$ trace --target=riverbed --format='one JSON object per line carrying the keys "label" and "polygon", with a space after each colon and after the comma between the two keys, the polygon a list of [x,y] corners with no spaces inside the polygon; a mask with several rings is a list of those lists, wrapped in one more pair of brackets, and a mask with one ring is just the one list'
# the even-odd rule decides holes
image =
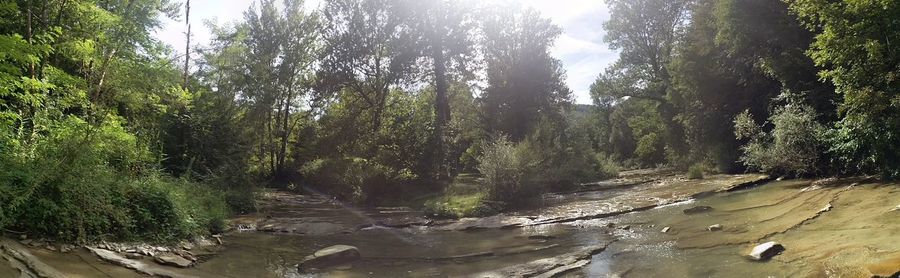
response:
{"label": "riverbed", "polygon": [[[434,220],[413,209],[401,207],[358,208],[321,196],[307,196],[284,192],[269,192],[261,199],[261,212],[234,218],[232,222],[238,228],[223,237],[223,247],[213,255],[203,257],[195,267],[184,269],[165,267],[175,273],[189,277],[493,277],[519,276],[620,277],[854,277],[890,276],[900,270],[900,220],[900,185],[863,178],[772,181],[764,175],[713,175],[701,180],[689,180],[680,175],[651,173],[593,185],[568,193],[547,194],[543,207],[487,217],[455,220]],[[140,277],[139,273],[99,261],[84,249],[64,254],[41,249],[32,249],[35,256],[70,277]],[[358,247],[362,258],[352,263],[324,269],[299,270],[296,265],[318,249],[338,244]],[[762,262],[750,260],[745,256],[754,245],[774,240],[786,248],[781,254]],[[0,276],[16,271],[0,265]],[[721,230],[709,231],[711,225],[721,226]]]}

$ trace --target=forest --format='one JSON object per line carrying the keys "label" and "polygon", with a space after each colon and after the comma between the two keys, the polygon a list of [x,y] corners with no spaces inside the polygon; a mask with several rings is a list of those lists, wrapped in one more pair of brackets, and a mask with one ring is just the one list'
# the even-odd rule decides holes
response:
{"label": "forest", "polygon": [[[302,0],[256,0],[239,22],[205,22],[214,33],[210,46],[169,46],[153,36],[164,17],[182,21],[190,12],[181,0],[3,0],[0,4],[0,229],[76,242],[110,239],[169,241],[227,230],[227,216],[256,211],[255,195],[273,189],[325,195],[355,206],[414,204],[435,215],[450,217],[485,215],[534,204],[537,196],[616,176],[620,170],[669,167],[701,179],[705,174],[760,172],[788,178],[869,175],[890,179],[900,176],[900,45],[900,0],[607,0],[611,18],[602,25],[604,40],[620,56],[609,68],[596,68],[597,77],[589,91],[594,104],[575,104],[562,62],[549,51],[563,32],[538,10],[503,1],[324,0],[318,9],[307,9]],[[447,189],[464,179],[477,184],[477,190],[463,194]]]}

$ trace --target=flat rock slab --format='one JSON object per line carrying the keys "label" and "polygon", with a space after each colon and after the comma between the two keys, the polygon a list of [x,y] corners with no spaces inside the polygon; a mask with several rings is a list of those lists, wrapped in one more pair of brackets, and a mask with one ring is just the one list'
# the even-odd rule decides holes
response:
{"label": "flat rock slab", "polygon": [[553,277],[560,274],[580,268],[588,264],[592,256],[603,251],[611,242],[585,247],[575,251],[554,257],[535,260],[527,263],[507,267],[491,271],[474,274],[468,277],[482,277],[486,278],[501,277]]}
{"label": "flat rock slab", "polygon": [[4,258],[10,261],[13,266],[21,271],[22,277],[29,277],[26,275],[32,275],[44,278],[65,278],[66,276],[54,268],[44,263],[34,256],[18,243],[9,239],[4,238],[0,240],[0,258]]}
{"label": "flat rock slab", "polygon": [[488,217],[480,218],[462,218],[457,221],[437,227],[439,230],[458,231],[474,229],[488,229],[521,227],[531,222],[530,219],[524,217],[510,216],[501,214]]}
{"label": "flat rock slab", "polygon": [[132,269],[142,274],[161,277],[182,278],[191,278],[197,276],[185,275],[160,267],[144,263],[144,262],[129,259],[124,257],[118,253],[100,248],[84,247],[103,260],[126,268]]}
{"label": "flat rock slab", "polygon": [[349,263],[360,259],[360,254],[357,248],[353,246],[343,245],[333,245],[317,251],[313,254],[306,257],[298,266],[300,270],[315,268],[321,268],[343,264]]}
{"label": "flat rock slab", "polygon": [[192,266],[193,262],[180,256],[174,254],[168,253],[163,253],[154,257],[155,261],[160,264],[165,265],[178,267],[182,268],[186,268]]}

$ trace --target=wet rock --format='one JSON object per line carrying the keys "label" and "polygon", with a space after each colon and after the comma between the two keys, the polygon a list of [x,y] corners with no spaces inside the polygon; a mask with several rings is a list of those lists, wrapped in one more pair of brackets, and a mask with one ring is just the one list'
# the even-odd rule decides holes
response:
{"label": "wet rock", "polygon": [[212,235],[212,237],[216,239],[216,241],[218,244],[219,245],[223,245],[223,243],[222,236],[217,234],[216,235]]}
{"label": "wet rock", "polygon": [[539,240],[546,240],[551,239],[556,237],[551,235],[538,234],[536,235],[530,235],[529,234],[528,239]]}
{"label": "wet rock", "polygon": [[667,233],[670,229],[670,227],[666,226],[668,227],[664,227],[661,231],[661,233]]}
{"label": "wet rock", "polygon": [[697,206],[690,208],[682,210],[684,214],[688,214],[688,215],[692,214],[696,214],[706,212],[713,210],[713,208],[709,206]]}
{"label": "wet rock", "polygon": [[411,226],[424,226],[430,224],[430,220],[423,217],[417,216],[400,216],[398,217],[392,217],[384,219],[378,221],[381,226],[396,228],[403,228]]}
{"label": "wet rock", "polygon": [[193,276],[185,275],[173,272],[171,270],[147,264],[143,262],[126,258],[115,252],[99,248],[85,247],[91,252],[105,261],[134,270],[140,273],[152,276],[177,278],[182,277],[195,277]]}
{"label": "wet rock", "polygon": [[18,269],[21,273],[20,277],[63,278],[68,277],[51,266],[48,265],[33,255],[26,249],[19,245],[14,241],[10,239],[0,238],[0,261],[6,263],[5,259],[9,260],[11,266]]}
{"label": "wet rock", "polygon": [[184,268],[190,267],[193,263],[192,261],[171,253],[161,253],[154,257],[155,261],[159,264]]}
{"label": "wet rock", "polygon": [[781,253],[785,248],[781,245],[773,241],[771,241],[755,246],[748,255],[749,258],[758,261],[764,261],[769,259]]}
{"label": "wet rock", "polygon": [[134,260],[142,259],[144,256],[140,254],[134,253],[126,253],[124,254],[126,258]]}
{"label": "wet rock", "polygon": [[896,257],[881,260],[875,263],[866,265],[866,269],[871,273],[873,277],[900,277],[900,256],[894,256]]}
{"label": "wet rock", "polygon": [[321,268],[348,263],[358,260],[361,256],[357,248],[353,246],[343,245],[335,245],[317,251],[313,254],[306,257],[299,265],[300,270],[312,268]]}
{"label": "wet rock", "polygon": [[34,240],[29,239],[25,239],[20,241],[20,243],[23,245],[30,245],[30,243]]}
{"label": "wet rock", "polygon": [[711,225],[706,229],[709,231],[719,231],[723,229],[723,226],[720,224],[713,224],[715,225]]}
{"label": "wet rock", "polygon": [[818,211],[818,213],[821,213],[830,211],[833,207],[834,206],[830,203],[827,204],[827,205]]}

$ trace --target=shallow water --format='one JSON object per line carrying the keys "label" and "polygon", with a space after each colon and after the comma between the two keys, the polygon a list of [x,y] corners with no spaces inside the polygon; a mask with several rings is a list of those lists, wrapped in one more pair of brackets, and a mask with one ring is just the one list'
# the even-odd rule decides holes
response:
{"label": "shallow water", "polygon": [[[847,184],[802,192],[801,189],[809,185],[808,181],[772,182],[751,190],[727,193],[684,203],[621,216],[610,220],[623,224],[631,224],[633,228],[603,253],[594,257],[585,274],[599,277],[611,273],[634,277],[822,277],[870,277],[867,266],[887,256],[900,254],[900,212],[889,210],[900,201],[900,189],[895,185],[864,185],[846,188]],[[744,257],[754,245],[767,241],[775,241],[787,247],[783,253],[766,262],[752,261]],[[714,210],[704,213],[687,215],[681,211],[695,206],[710,206]],[[706,226],[720,224],[724,229],[720,231],[707,231]],[[830,203],[834,206],[830,210],[818,213]],[[662,227],[671,227],[667,234],[661,232]]]}
{"label": "shallow water", "polygon": [[[900,186],[880,184],[851,185],[854,181],[840,181],[813,187],[805,180],[772,182],[747,190],[706,194],[702,198],[686,199],[697,193],[720,189],[723,181],[736,181],[737,177],[724,176],[719,178],[670,184],[649,184],[625,188],[551,196],[555,203],[546,209],[518,213],[518,219],[553,219],[582,216],[687,200],[646,210],[606,217],[586,217],[581,220],[552,224],[525,223],[524,227],[459,230],[442,228],[441,224],[392,228],[371,225],[387,217],[416,217],[415,212],[391,208],[358,210],[322,200],[293,195],[280,195],[259,214],[236,219],[237,223],[253,224],[273,232],[233,232],[225,237],[225,248],[214,256],[205,258],[194,268],[177,270],[182,274],[206,277],[433,277],[464,276],[566,254],[585,246],[614,241],[606,250],[592,257],[589,265],[567,276],[606,277],[867,277],[900,269],[900,211],[891,211],[900,201]],[[138,277],[135,272],[100,262],[84,251],[66,254],[34,250],[36,256],[73,277]],[[346,244],[358,247],[364,259],[345,266],[302,274],[296,266],[303,258],[319,249],[336,244]],[[783,244],[787,250],[767,262],[751,261],[743,257],[755,244],[773,240]],[[683,210],[696,206],[712,206],[712,210],[687,215]],[[708,231],[707,226],[721,224],[722,231]],[[664,227],[671,227],[667,234],[659,231]]]}

